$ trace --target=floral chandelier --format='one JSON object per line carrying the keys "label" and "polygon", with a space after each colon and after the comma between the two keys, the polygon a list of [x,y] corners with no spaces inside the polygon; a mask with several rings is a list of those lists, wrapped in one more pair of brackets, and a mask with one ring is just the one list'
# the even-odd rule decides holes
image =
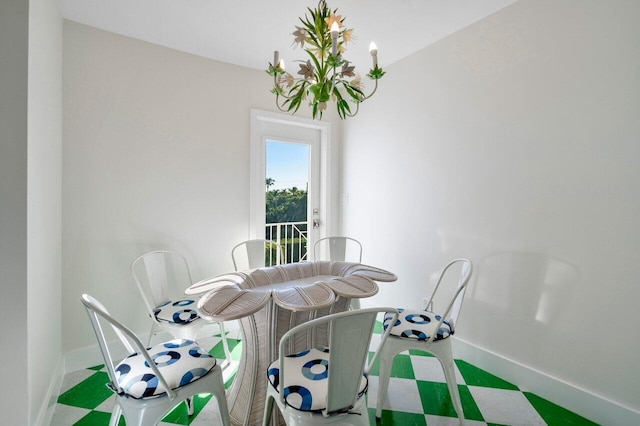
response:
{"label": "floral chandelier", "polygon": [[276,104],[279,110],[295,114],[303,102],[307,100],[312,109],[313,118],[321,119],[329,101],[335,101],[337,110],[341,119],[356,115],[359,109],[359,104],[373,95],[377,89],[379,80],[386,73],[377,65],[377,48],[373,42],[370,46],[370,53],[373,59],[373,68],[366,75],[376,83],[373,91],[368,95],[364,94],[362,82],[353,65],[343,57],[347,45],[353,38],[353,29],[349,29],[344,26],[345,18],[337,14],[337,9],[331,11],[324,0],[320,0],[316,9],[307,8],[310,14],[300,19],[302,26],[297,26],[293,33],[295,45],[299,45],[308,55],[310,59],[295,61],[300,63],[297,78],[285,71],[284,62],[280,59],[278,50],[274,52],[274,62],[270,63],[267,72],[274,80],[273,92],[276,97]]}

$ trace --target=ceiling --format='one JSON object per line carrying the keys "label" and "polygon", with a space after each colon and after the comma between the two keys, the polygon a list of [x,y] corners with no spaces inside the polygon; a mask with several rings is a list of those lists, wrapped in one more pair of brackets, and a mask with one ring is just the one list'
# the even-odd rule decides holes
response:
{"label": "ceiling", "polygon": [[[307,13],[307,7],[315,8],[317,3],[313,0],[58,0],[64,18],[115,33],[212,59],[256,69],[264,69],[273,59],[273,51],[278,49],[286,64],[303,58],[303,53],[292,46],[293,38],[291,34],[299,23],[299,18]],[[355,41],[349,45],[344,57],[359,67],[369,69],[371,62],[368,51],[370,41],[377,43],[379,63],[381,67],[391,64],[479,20],[516,1],[516,0],[328,0],[327,5],[346,18],[345,25],[354,29]]]}

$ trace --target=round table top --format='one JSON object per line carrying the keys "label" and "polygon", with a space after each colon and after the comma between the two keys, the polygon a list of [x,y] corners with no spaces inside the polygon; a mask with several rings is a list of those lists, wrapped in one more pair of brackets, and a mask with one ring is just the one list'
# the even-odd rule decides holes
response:
{"label": "round table top", "polygon": [[187,289],[186,294],[196,294],[205,293],[198,301],[199,316],[211,321],[229,321],[250,315],[261,309],[271,300],[279,306],[292,311],[310,311],[330,306],[337,296],[349,298],[363,298],[375,295],[379,291],[375,281],[395,281],[397,277],[388,271],[356,263],[344,262],[322,262],[304,262],[257,269],[250,271],[232,273],[200,281]]}

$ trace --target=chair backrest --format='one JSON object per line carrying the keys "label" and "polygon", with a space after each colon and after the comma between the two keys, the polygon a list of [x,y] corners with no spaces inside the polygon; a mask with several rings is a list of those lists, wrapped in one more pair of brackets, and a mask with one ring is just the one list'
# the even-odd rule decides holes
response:
{"label": "chair backrest", "polygon": [[235,271],[254,269],[268,266],[272,266],[282,264],[284,260],[281,246],[272,240],[260,239],[252,239],[240,243],[234,246],[231,253]]}
{"label": "chair backrest", "polygon": [[146,361],[158,379],[160,384],[171,398],[175,397],[175,392],[168,385],[166,381],[137,335],[112,317],[107,310],[101,303],[91,296],[87,294],[82,294],[81,300],[89,317],[100,348],[111,383],[112,388],[119,394],[124,393],[118,383],[115,369],[116,363],[114,359],[114,353],[120,355],[121,352],[110,346],[109,341],[113,346],[113,341],[108,339],[105,335],[103,325],[110,325],[123,345],[127,355],[137,353],[143,355]]}
{"label": "chair backrest", "polygon": [[314,243],[314,260],[345,261],[351,261],[361,263],[362,259],[362,245],[358,240],[348,237],[334,236],[322,238]]}
{"label": "chair backrest", "polygon": [[[284,384],[284,377],[286,373],[282,367],[288,341],[296,335],[309,329],[329,325],[329,359],[330,371],[328,377],[327,405],[322,415],[326,415],[352,408],[357,400],[360,383],[363,374],[367,374],[378,356],[379,350],[386,341],[390,331],[391,326],[385,331],[372,359],[367,363],[371,338],[378,314],[388,312],[394,312],[393,323],[397,320],[398,314],[397,308],[372,308],[349,311],[325,316],[296,326],[282,336],[279,347],[280,381]],[[284,403],[284,392],[279,393],[280,400]]]}
{"label": "chair backrest", "polygon": [[190,271],[186,259],[182,255],[176,252],[163,250],[158,250],[147,253],[140,256],[133,261],[131,265],[131,272],[150,314],[153,318],[153,310],[158,306],[169,300],[174,296],[182,295],[184,290],[193,284]]}
{"label": "chair backrest", "polygon": [[[453,273],[457,270],[458,274],[457,283],[457,287],[450,300],[445,311],[438,311],[442,318],[436,328],[438,330],[443,321],[448,321],[452,333],[460,312],[466,289],[472,274],[473,267],[472,262],[468,259],[460,258],[450,261],[442,270],[439,276],[435,287],[427,304],[427,310],[433,310],[434,301],[439,288],[443,280],[448,276],[447,272]],[[432,341],[436,335],[435,332],[428,341]],[[456,266],[460,269],[453,268]]]}

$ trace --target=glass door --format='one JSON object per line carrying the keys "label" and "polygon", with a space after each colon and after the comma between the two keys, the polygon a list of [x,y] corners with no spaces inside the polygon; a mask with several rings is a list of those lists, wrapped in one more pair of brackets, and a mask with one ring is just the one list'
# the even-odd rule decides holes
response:
{"label": "glass door", "polygon": [[306,260],[310,260],[308,252],[316,240],[322,235],[327,218],[325,213],[326,203],[323,199],[326,194],[323,190],[322,175],[323,142],[328,136],[328,124],[271,113],[262,112],[253,110],[252,116],[251,193],[251,238],[263,238],[277,242],[282,248],[283,258],[279,263],[288,263]]}

